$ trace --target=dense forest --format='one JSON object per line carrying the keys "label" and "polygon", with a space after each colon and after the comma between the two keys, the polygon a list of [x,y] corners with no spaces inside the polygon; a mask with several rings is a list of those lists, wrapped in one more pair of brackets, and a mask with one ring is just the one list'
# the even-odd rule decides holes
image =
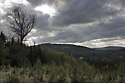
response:
{"label": "dense forest", "polygon": [[[92,56],[90,60],[90,58],[82,57],[75,57],[66,53],[55,50],[49,49],[48,47],[39,45],[37,47],[36,45],[32,46],[28,46],[24,44],[22,45],[21,46],[18,40],[19,39],[14,39],[13,37],[9,39],[5,36],[3,32],[1,32],[0,35],[0,83],[91,83],[124,83],[125,81],[125,62],[123,58],[108,58],[104,59],[100,58],[93,58]],[[79,53],[79,49],[74,52]],[[110,53],[106,55],[109,56],[110,56],[111,53]],[[90,49],[86,48],[89,50],[92,50]],[[89,56],[91,52],[92,51],[90,51]],[[86,51],[88,50],[83,50]]]}

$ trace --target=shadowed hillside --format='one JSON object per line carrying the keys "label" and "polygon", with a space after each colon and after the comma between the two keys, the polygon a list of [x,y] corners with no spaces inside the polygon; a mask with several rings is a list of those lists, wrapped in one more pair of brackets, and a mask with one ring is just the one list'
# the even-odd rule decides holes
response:
{"label": "shadowed hillside", "polygon": [[82,53],[89,51],[90,51],[94,50],[86,47],[74,45],[66,44],[41,44],[42,47],[47,47],[53,50],[59,51],[60,52],[64,52],[70,55],[74,55],[72,56],[79,55],[77,56],[84,54]]}
{"label": "shadowed hillside", "polygon": [[85,47],[81,46],[72,45],[68,44],[41,44],[41,47],[47,47],[51,49],[51,50],[55,50],[61,52],[63,52],[69,55],[71,55],[77,57],[83,57],[91,59],[98,59],[96,58],[108,59],[121,58],[125,58],[125,48],[121,49],[117,49],[113,50],[115,49],[111,50],[112,49],[108,50],[98,50]]}
{"label": "shadowed hillside", "polygon": [[98,50],[116,50],[125,48],[125,47],[112,46],[107,46],[109,47],[97,48],[94,49]]}

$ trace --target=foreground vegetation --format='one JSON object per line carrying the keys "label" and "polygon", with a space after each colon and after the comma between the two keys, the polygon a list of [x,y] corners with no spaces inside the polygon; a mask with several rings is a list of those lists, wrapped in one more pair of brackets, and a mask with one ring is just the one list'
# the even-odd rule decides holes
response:
{"label": "foreground vegetation", "polygon": [[86,60],[86,59],[82,57],[78,58],[73,57],[63,53],[54,51],[55,50],[51,50],[46,47],[35,46],[35,45],[31,47],[25,45],[21,46],[20,46],[19,42],[14,40],[13,38],[9,41],[6,42],[5,39],[6,39],[5,36],[1,36],[0,34],[1,39],[0,37],[0,83],[91,83],[89,82],[95,83],[99,82],[100,83],[124,83],[125,81],[125,62],[124,60],[116,59],[118,60],[106,59],[108,60],[102,59]]}
{"label": "foreground vegetation", "polygon": [[[108,71],[109,68],[107,67],[105,71],[99,70],[100,69],[95,70],[95,68],[94,68],[86,63],[87,62],[83,62],[82,65],[78,66],[78,68],[74,68],[74,67],[69,68],[69,66],[58,66],[53,64],[51,65],[42,65],[38,64],[33,67],[20,67],[22,68],[17,67],[3,66],[1,66],[0,73],[0,83],[86,83],[90,82],[95,83],[99,82],[100,83],[124,83],[125,81],[124,73],[124,69],[120,69],[116,70]],[[120,67],[122,67],[121,65]],[[81,66],[83,67],[80,67]]]}

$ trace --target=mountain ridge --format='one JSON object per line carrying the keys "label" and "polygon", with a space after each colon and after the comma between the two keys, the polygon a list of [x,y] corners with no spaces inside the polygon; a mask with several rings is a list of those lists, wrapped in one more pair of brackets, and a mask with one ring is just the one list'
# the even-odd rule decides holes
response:
{"label": "mountain ridge", "polygon": [[108,46],[106,47],[99,48],[95,48],[93,49],[100,50],[116,50],[125,48],[125,47],[117,46]]}
{"label": "mountain ridge", "polygon": [[70,55],[76,57],[85,57],[87,60],[87,58],[90,59],[111,59],[114,58],[112,59],[116,58],[114,59],[121,58],[125,58],[125,48],[121,49],[111,50],[99,50],[95,49],[82,46],[80,46],[69,44],[54,44],[46,43],[44,44],[40,44],[41,47],[47,47],[52,50],[58,51],[59,52],[63,52],[68,55]]}

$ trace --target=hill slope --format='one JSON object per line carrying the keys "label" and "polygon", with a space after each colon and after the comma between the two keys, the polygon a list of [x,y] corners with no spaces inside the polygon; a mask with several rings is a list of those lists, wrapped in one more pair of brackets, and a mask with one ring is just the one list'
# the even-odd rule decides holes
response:
{"label": "hill slope", "polygon": [[124,47],[113,46],[109,46],[109,47],[97,48],[94,49],[98,50],[114,50],[123,49]]}
{"label": "hill slope", "polygon": [[51,49],[52,50],[56,50],[57,51],[66,53],[72,55],[82,55],[83,53],[84,52],[94,50],[86,47],[73,45],[67,44],[41,44],[42,47],[46,47],[45,46]]}
{"label": "hill slope", "polygon": [[125,48],[121,49],[111,50],[97,50],[81,46],[72,45],[66,44],[41,44],[41,47],[47,47],[51,49],[51,50],[55,50],[61,52],[63,52],[69,55],[71,55],[77,57],[83,57],[91,59],[98,59],[99,58],[104,59],[108,59],[117,58],[115,59],[120,58],[125,58]]}

